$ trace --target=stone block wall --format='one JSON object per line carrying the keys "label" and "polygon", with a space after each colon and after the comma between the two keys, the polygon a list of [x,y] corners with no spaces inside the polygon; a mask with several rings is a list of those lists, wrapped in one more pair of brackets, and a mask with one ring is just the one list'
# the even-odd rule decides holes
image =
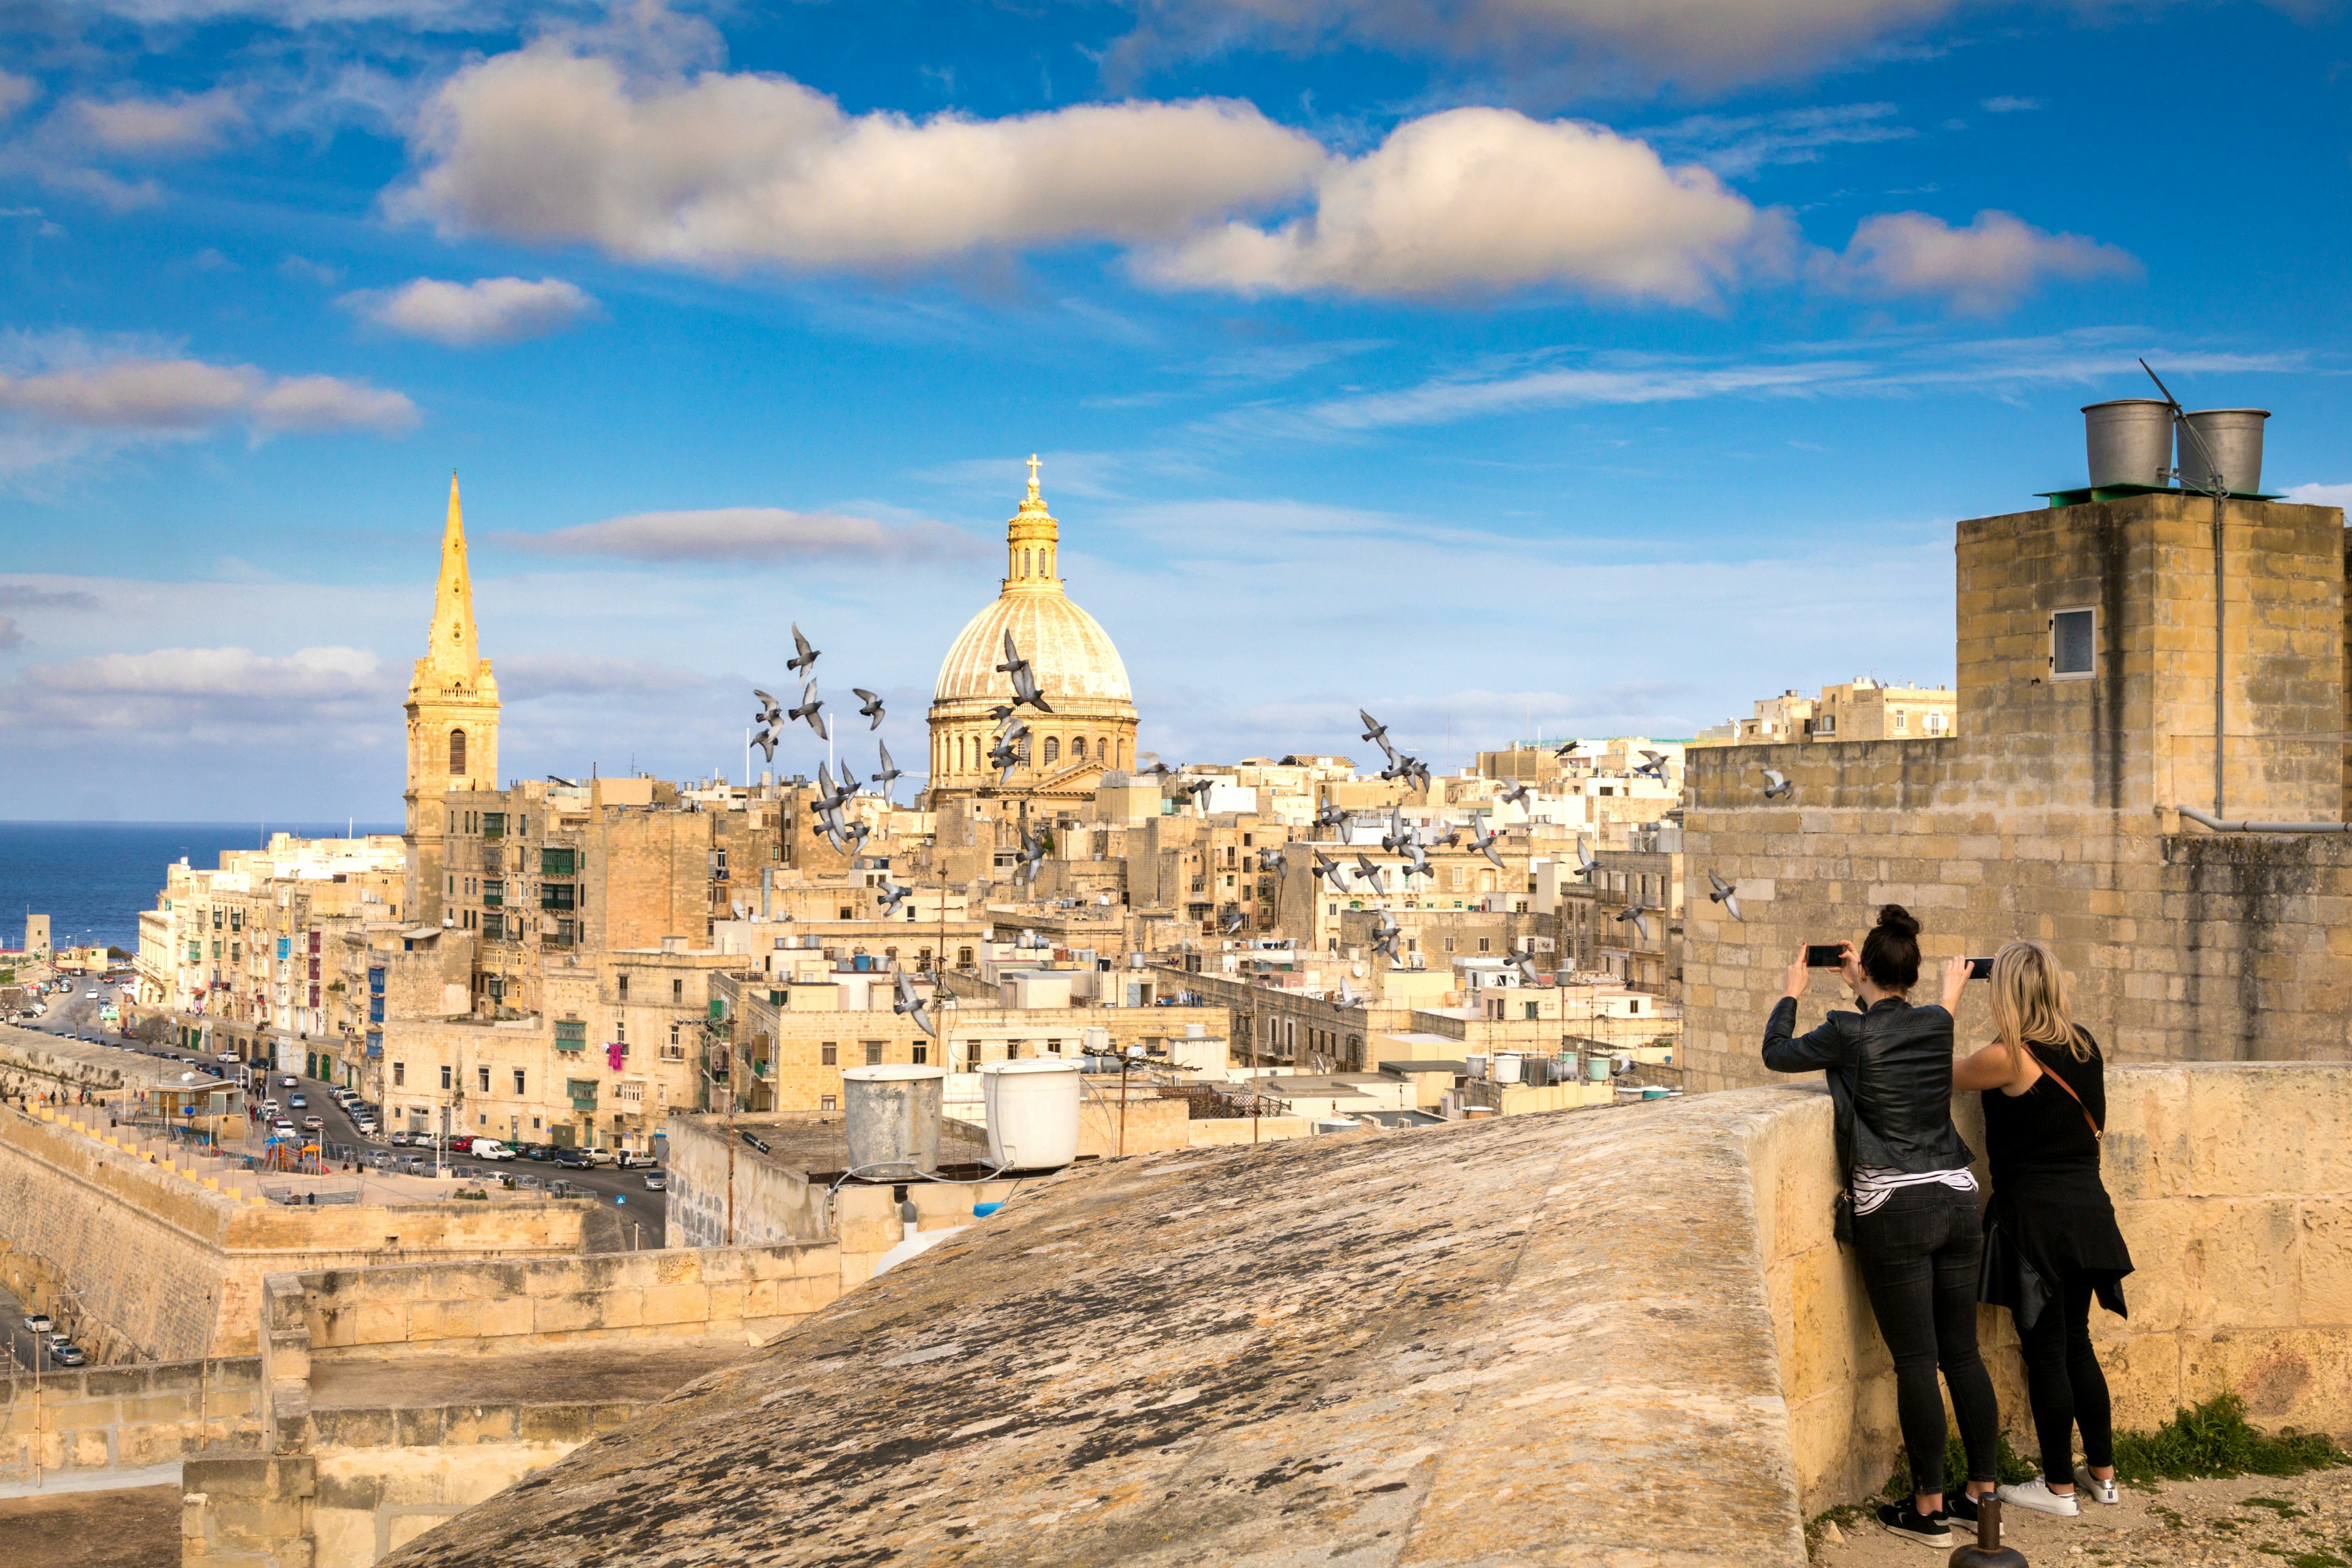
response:
{"label": "stone block wall", "polygon": [[[2102,1168],[2137,1270],[2125,1281],[2127,1320],[2094,1310],[2092,1323],[2119,1426],[2152,1428],[2181,1406],[2234,1392],[2257,1424],[2352,1436],[2352,1068],[2326,1063],[2123,1067],[2108,1072],[2109,1120]],[[1830,1204],[1838,1187],[1829,1097],[1817,1089],[1782,1088],[1733,1098],[1750,1111],[1744,1134],[1756,1195],[1758,1252],[1769,1294],[1796,1468],[1807,1513],[1864,1497],[1885,1480],[1899,1444],[1891,1367],[1851,1255],[1832,1237]],[[1993,1372],[2006,1428],[2021,1452],[2035,1451],[2021,1364],[2007,1311],[1981,1309],[1979,1337]],[[1982,1155],[1981,1119],[1972,1095],[1954,1106],[1962,1132]]]}
{"label": "stone block wall", "polygon": [[258,1449],[261,1436],[261,1376],[257,1357],[56,1370],[36,1379],[31,1373],[12,1373],[0,1387],[0,1487],[82,1478],[95,1472],[137,1470],[172,1463],[209,1445],[227,1449]]}
{"label": "stone block wall", "polygon": [[342,1205],[298,1208],[240,1200],[127,1152],[118,1142],[10,1109],[0,1110],[0,1245],[13,1275],[71,1287],[80,1308],[76,1331],[106,1358],[254,1354],[258,1349],[262,1279],[274,1271],[419,1258],[578,1254],[593,1205],[583,1201],[488,1205],[451,1202],[395,1206]]}

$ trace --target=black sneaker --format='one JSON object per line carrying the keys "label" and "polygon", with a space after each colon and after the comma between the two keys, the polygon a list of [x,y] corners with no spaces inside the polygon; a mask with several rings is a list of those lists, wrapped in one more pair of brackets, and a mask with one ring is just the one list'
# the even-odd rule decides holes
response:
{"label": "black sneaker", "polygon": [[1979,1499],[1971,1497],[1964,1488],[1958,1491],[1947,1493],[1945,1497],[1945,1512],[1952,1521],[1973,1527],[1979,1522]]}
{"label": "black sneaker", "polygon": [[1948,1548],[1953,1541],[1948,1515],[1942,1511],[1927,1516],[1919,1515],[1913,1502],[1880,1504],[1876,1514],[1883,1526],[1895,1534],[1931,1547]]}

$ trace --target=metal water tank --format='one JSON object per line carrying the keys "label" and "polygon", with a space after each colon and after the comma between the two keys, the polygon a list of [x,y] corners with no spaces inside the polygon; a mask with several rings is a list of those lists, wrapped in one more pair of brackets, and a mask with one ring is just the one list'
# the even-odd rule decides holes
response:
{"label": "metal water tank", "polygon": [[875,1065],[843,1070],[849,1168],[855,1175],[871,1180],[904,1179],[938,1169],[945,1068],[930,1066]]}
{"label": "metal water tank", "polygon": [[2090,485],[2095,488],[2132,485],[2163,488],[2170,483],[2173,448],[2171,405],[2160,399],[2134,398],[2115,400],[2083,406]]}
{"label": "metal water tank", "polygon": [[[2242,408],[2200,410],[2183,415],[2184,423],[2198,434],[2219,468],[2221,488],[2234,494],[2252,494],[2261,490],[2264,427],[2269,411]],[[2182,489],[2210,489],[2212,475],[2196,442],[2184,431],[2179,441],[2179,457]]]}
{"label": "metal water tank", "polygon": [[1082,1081],[1078,1062],[1048,1058],[992,1063],[981,1068],[984,1112],[991,1162],[1001,1170],[1055,1170],[1074,1163],[1077,1152]]}

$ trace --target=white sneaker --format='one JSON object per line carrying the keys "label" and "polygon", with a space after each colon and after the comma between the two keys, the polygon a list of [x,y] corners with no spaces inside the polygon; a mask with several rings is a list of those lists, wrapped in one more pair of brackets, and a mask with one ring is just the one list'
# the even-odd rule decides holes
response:
{"label": "white sneaker", "polygon": [[1998,1487],[1998,1495],[2002,1504],[2060,1517],[2074,1517],[2080,1514],[2079,1501],[2072,1495],[2062,1496],[2050,1491],[2044,1478],[2038,1477],[2025,1483]]}
{"label": "white sneaker", "polygon": [[2119,1491],[2116,1482],[2112,1479],[2102,1480],[2091,1474],[2087,1466],[2078,1465],[2074,1471],[2078,1496],[2086,1494],[2095,1501],[2106,1505],[2118,1505],[2120,1501]]}

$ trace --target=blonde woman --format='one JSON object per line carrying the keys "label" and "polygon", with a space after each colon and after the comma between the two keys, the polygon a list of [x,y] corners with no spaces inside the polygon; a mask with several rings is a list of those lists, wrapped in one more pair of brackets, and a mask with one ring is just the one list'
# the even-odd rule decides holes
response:
{"label": "blonde woman", "polygon": [[[2106,1110],[2102,1058],[2095,1040],[2068,1013],[2065,974],[2052,951],[2040,942],[2016,940],[1997,953],[1990,978],[1997,1039],[1956,1067],[1955,1089],[1981,1091],[1992,1192],[1989,1212],[1982,1300],[2010,1308],[2020,1338],[2043,1467],[2040,1479],[1998,1489],[2004,1503],[2057,1516],[2079,1515],[2078,1488],[2101,1503],[2116,1504],[2109,1393],[2089,1338],[2088,1315],[2093,1298],[2119,1316],[2126,1311],[2120,1282],[2134,1268],[2100,1175],[2100,1152]],[[1950,1001],[1966,983],[1966,959],[1947,963],[1944,990]],[[2080,1469],[2073,1463],[2073,1437],[2079,1426],[2085,1459]]]}

